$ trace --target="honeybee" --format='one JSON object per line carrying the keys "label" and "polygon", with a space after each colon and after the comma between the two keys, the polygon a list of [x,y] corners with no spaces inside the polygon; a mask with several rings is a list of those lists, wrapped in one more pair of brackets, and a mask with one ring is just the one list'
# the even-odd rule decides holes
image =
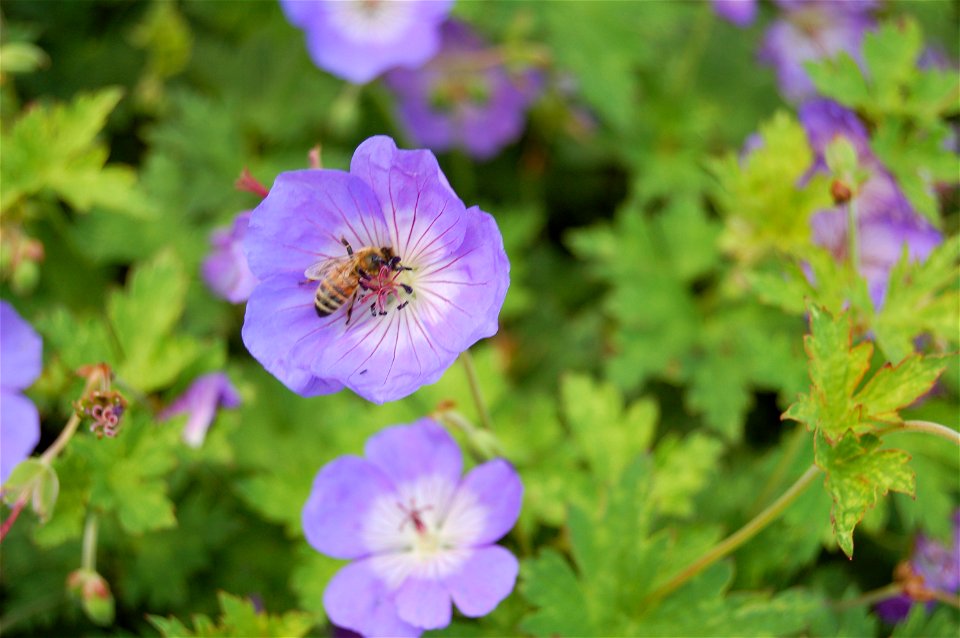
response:
{"label": "honeybee", "polygon": [[[347,255],[316,263],[307,268],[304,273],[307,281],[318,281],[314,301],[315,310],[318,317],[325,317],[331,315],[349,301],[347,309],[347,325],[350,322],[354,304],[361,290],[371,292],[376,296],[383,289],[389,288],[393,290],[399,287],[412,294],[412,289],[405,284],[395,284],[392,280],[385,283],[381,280],[381,272],[384,267],[394,272],[411,269],[400,265],[400,260],[391,247],[376,247],[368,246],[360,248],[355,251],[345,238],[340,239],[346,250]],[[375,314],[375,303],[371,308],[371,312]]]}

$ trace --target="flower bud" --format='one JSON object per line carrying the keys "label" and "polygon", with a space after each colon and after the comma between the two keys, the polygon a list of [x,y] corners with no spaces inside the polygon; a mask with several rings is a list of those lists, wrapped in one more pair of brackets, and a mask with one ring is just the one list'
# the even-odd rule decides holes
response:
{"label": "flower bud", "polygon": [[844,180],[837,179],[832,182],[830,189],[831,195],[835,204],[843,204],[849,201],[852,197],[853,193],[849,185]]}
{"label": "flower bud", "polygon": [[67,589],[69,594],[80,602],[85,615],[94,623],[103,626],[109,625],[113,622],[115,614],[115,601],[107,581],[95,571],[81,568],[72,572],[67,579]]}

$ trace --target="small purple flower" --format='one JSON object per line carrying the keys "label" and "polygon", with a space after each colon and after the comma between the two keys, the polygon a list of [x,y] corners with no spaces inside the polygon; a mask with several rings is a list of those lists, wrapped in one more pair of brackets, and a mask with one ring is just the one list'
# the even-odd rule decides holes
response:
{"label": "small purple flower", "polygon": [[377,136],[364,141],[354,153],[349,173],[336,170],[304,170],[281,173],[264,201],[253,211],[245,247],[251,269],[260,281],[248,301],[242,335],[249,352],[293,391],[305,396],[331,393],[346,387],[377,404],[405,397],[423,385],[437,381],[459,354],[474,343],[497,332],[498,317],[509,283],[509,265],[495,220],[477,207],[467,209],[453,191],[430,151],[400,151],[389,137]]}
{"label": "small purple flower", "polygon": [[5,483],[14,467],[29,456],[40,440],[40,424],[38,411],[32,402],[20,393],[35,381],[42,369],[42,342],[40,337],[6,300],[0,300],[0,483]]}
{"label": "small purple flower", "polygon": [[460,147],[476,159],[488,159],[521,136],[525,126],[527,108],[540,92],[539,76],[531,70],[509,74],[501,60],[491,58],[493,51],[465,24],[451,20],[441,26],[442,43],[439,53],[425,65],[416,69],[394,69],[385,76],[386,85],[398,96],[398,115],[404,127],[415,142],[439,152]]}
{"label": "small purple flower", "polygon": [[364,458],[349,455],[330,462],[317,475],[302,514],[305,537],[316,550],[331,557],[354,560],[335,575],[324,592],[324,606],[331,622],[367,636],[419,636],[423,630],[443,628],[451,621],[451,601],[464,616],[477,617],[488,614],[513,590],[518,571],[518,562],[510,552],[494,543],[514,526],[520,511],[523,487],[516,471],[502,458],[479,465],[461,479],[462,459],[456,443],[442,427],[430,419],[422,419],[414,424],[387,428],[367,441]]}
{"label": "small purple flower", "polygon": [[188,418],[182,436],[185,443],[194,448],[201,446],[219,408],[234,408],[239,406],[241,401],[239,395],[225,373],[210,373],[196,378],[185,392],[158,415],[159,420],[166,420],[176,415],[187,414]]}
{"label": "small purple flower", "polygon": [[809,0],[777,0],[784,14],[768,28],[759,55],[761,61],[775,67],[780,88],[784,96],[793,101],[799,101],[812,96],[815,92],[813,84],[804,67],[805,62],[831,58],[842,52],[848,53],[861,63],[860,45],[864,34],[876,24],[871,12],[877,4],[872,0],[853,0],[831,1]]}
{"label": "small purple flower", "polygon": [[243,249],[243,242],[246,235],[251,211],[246,211],[237,215],[231,227],[217,229],[211,235],[210,240],[212,251],[203,262],[202,269],[203,278],[211,290],[221,297],[233,303],[239,303],[247,300],[257,283],[257,279],[250,270]]}
{"label": "small purple flower", "polygon": [[739,27],[745,27],[751,25],[755,19],[757,10],[757,0],[712,0],[713,8],[716,14],[731,23]]}
{"label": "small purple flower", "polygon": [[[866,280],[872,301],[878,310],[883,305],[890,271],[899,259],[905,244],[911,260],[923,261],[942,240],[942,235],[913,209],[891,175],[871,152],[866,128],[853,112],[830,100],[817,99],[804,104],[799,110],[799,116],[817,157],[810,173],[827,171],[824,154],[829,143],[840,136],[847,139],[857,152],[859,166],[870,174],[852,200],[857,216],[859,259],[858,269]],[[826,248],[839,260],[848,259],[847,214],[845,205],[816,213],[811,220],[814,242]]]}
{"label": "small purple flower", "polygon": [[354,83],[366,83],[388,69],[395,67],[416,67],[428,60],[439,48],[438,27],[452,8],[452,0],[413,0],[398,2],[387,0],[279,0],[287,18],[295,26],[305,30],[308,52],[317,66]]}
{"label": "small purple flower", "polygon": [[922,535],[917,536],[913,554],[906,571],[905,593],[887,599],[877,604],[874,610],[886,623],[895,624],[905,619],[916,602],[925,602],[929,612],[936,604],[924,593],[927,591],[935,591],[945,594],[956,594],[960,589],[960,510],[956,510],[953,517],[954,530],[952,548]]}

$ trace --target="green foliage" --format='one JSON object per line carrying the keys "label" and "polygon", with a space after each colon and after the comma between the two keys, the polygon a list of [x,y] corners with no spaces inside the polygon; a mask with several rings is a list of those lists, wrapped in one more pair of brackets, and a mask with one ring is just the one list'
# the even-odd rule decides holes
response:
{"label": "green foliage", "polygon": [[152,214],[149,205],[136,185],[136,174],[131,168],[117,165],[105,166],[109,149],[95,140],[108,116],[121,99],[122,91],[115,87],[79,96],[68,105],[37,106],[19,118],[10,128],[6,128],[0,141],[4,149],[4,159],[0,176],[4,186],[0,201],[0,210],[8,211],[24,199],[50,190],[79,211],[88,211],[95,206],[141,218]]}
{"label": "green foliage", "polygon": [[815,429],[829,441],[836,441],[844,437],[847,432],[860,433],[872,431],[881,425],[901,422],[899,410],[908,406],[929,390],[946,367],[940,358],[913,354],[894,366],[887,363],[860,387],[864,377],[869,368],[873,349],[871,342],[864,342],[852,347],[852,329],[849,315],[832,316],[820,307],[809,306],[811,333],[803,339],[810,361],[811,390],[785,412],[784,417],[805,423],[810,430]]}
{"label": "green foliage", "polygon": [[822,433],[818,432],[816,442],[816,464],[827,473],[826,488],[834,502],[831,517],[838,544],[848,557],[853,556],[853,531],[868,510],[875,506],[879,497],[891,490],[913,495],[915,488],[915,473],[906,466],[911,457],[901,450],[880,449],[881,439],[871,434],[857,435],[850,432],[833,445]]}
{"label": "green foliage", "polygon": [[885,22],[877,31],[865,34],[863,45],[863,54],[866,67],[863,73],[849,54],[842,53],[837,58],[808,65],[808,71],[820,93],[862,111],[872,120],[876,121],[888,114],[900,115],[926,122],[957,111],[957,99],[960,94],[960,81],[952,71],[934,68],[918,69],[917,64],[923,49],[923,37],[919,26],[913,19],[899,22]]}
{"label": "green foliage", "polygon": [[754,263],[774,251],[790,254],[803,252],[810,243],[810,218],[813,213],[830,205],[829,188],[821,175],[812,176],[802,187],[797,185],[812,165],[814,156],[804,131],[794,117],[781,111],[759,128],[760,142],[742,159],[732,152],[710,165],[718,184],[717,195],[720,206],[728,222],[721,240],[724,250],[743,262]]}
{"label": "green foliage", "polygon": [[298,612],[290,612],[280,615],[273,615],[257,610],[254,601],[220,591],[219,600],[222,612],[216,621],[200,614],[192,616],[192,629],[177,619],[148,616],[149,622],[165,637],[186,637],[190,636],[215,638],[282,637],[297,638],[306,635],[313,623],[308,615]]}

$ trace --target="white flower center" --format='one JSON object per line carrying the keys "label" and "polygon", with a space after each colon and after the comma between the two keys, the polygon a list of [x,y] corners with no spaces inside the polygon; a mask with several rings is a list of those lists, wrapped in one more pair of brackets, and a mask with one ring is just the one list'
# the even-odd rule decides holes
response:
{"label": "white flower center", "polygon": [[485,508],[479,504],[473,494],[440,476],[427,476],[398,487],[396,493],[381,496],[371,507],[362,533],[372,555],[372,565],[390,588],[399,587],[410,575],[426,579],[438,579],[455,570],[469,556],[469,549],[481,531],[487,515]]}
{"label": "white flower center", "polygon": [[412,10],[411,3],[397,0],[340,0],[329,4],[331,23],[348,38],[357,42],[378,43],[390,42],[397,39],[408,30],[414,17]]}

